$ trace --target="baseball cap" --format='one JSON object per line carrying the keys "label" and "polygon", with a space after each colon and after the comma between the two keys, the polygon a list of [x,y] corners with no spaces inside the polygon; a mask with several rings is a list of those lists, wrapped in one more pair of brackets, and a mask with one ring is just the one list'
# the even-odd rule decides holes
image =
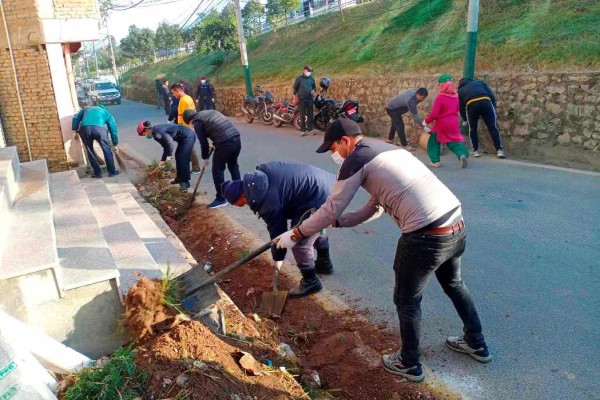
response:
{"label": "baseball cap", "polygon": [[355,122],[351,120],[347,119],[338,119],[331,124],[325,133],[323,142],[316,151],[318,153],[324,153],[328,151],[333,143],[339,140],[344,136],[348,136],[362,133],[360,126]]}
{"label": "baseball cap", "polygon": [[303,69],[308,71],[311,72],[313,71],[312,67],[309,65],[305,65]]}
{"label": "baseball cap", "polygon": [[197,113],[194,109],[188,109],[183,112],[182,116],[185,123],[188,124],[193,120]]}

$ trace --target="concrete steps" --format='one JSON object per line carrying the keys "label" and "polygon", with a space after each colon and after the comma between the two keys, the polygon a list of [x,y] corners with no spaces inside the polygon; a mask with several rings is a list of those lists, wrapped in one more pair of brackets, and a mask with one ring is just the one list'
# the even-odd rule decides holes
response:
{"label": "concrete steps", "polygon": [[64,291],[86,286],[100,282],[114,280],[118,283],[120,273],[98,224],[87,196],[75,171],[68,171],[51,174],[51,194],[54,207],[54,223],[57,239],[56,243],[62,280],[61,289]]}
{"label": "concrete steps", "polygon": [[157,263],[149,252],[127,217],[120,208],[112,194],[102,180],[89,178],[82,181],[86,193],[92,204],[92,209],[103,236],[107,243],[113,258],[121,275],[121,284],[123,293],[127,293],[140,277],[145,276],[152,278],[161,278],[161,272]]}

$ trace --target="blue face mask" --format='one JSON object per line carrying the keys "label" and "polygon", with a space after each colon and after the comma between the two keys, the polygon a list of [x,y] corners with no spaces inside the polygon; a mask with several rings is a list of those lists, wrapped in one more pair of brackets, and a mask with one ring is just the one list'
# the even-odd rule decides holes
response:
{"label": "blue face mask", "polygon": [[144,137],[148,140],[150,140],[154,137],[152,135],[148,135]]}

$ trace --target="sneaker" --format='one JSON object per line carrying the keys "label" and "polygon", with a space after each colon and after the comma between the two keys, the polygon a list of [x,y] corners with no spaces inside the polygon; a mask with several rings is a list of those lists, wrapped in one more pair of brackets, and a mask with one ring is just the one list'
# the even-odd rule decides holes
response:
{"label": "sneaker", "polygon": [[384,139],[384,142],[390,144],[394,144],[394,141],[389,139]]}
{"label": "sneaker", "polygon": [[98,175],[94,174],[90,177],[96,179],[101,179],[102,177],[102,175]]}
{"label": "sneaker", "polygon": [[229,205],[229,203],[224,199],[215,199],[214,201],[207,206],[207,208],[212,209],[220,208]]}
{"label": "sneaker", "polygon": [[121,172],[117,170],[113,173],[108,175],[110,176],[108,177],[113,177],[119,175],[120,173]]}
{"label": "sneaker", "polygon": [[439,162],[435,163],[429,163],[429,167],[434,168],[439,168],[441,167],[441,163]]}
{"label": "sneaker", "polygon": [[190,183],[188,182],[181,182],[180,184],[179,182],[180,188],[179,190],[182,192],[187,192],[190,187]]}
{"label": "sneaker", "polygon": [[191,171],[192,174],[197,174],[201,172],[201,168],[199,167],[194,167]]}
{"label": "sneaker", "polygon": [[468,165],[468,161],[467,157],[463,155],[464,156],[461,156],[459,160],[461,168],[465,169]]}
{"label": "sneaker", "polygon": [[317,133],[312,130],[309,130],[307,133],[310,135],[315,136]]}
{"label": "sneaker", "polygon": [[477,349],[470,347],[462,337],[458,336],[451,336],[446,339],[446,346],[455,351],[466,354],[470,356],[476,360],[482,363],[487,363],[491,361],[492,357],[487,346],[485,344],[481,347]]}
{"label": "sneaker", "polygon": [[501,159],[507,158],[506,157],[505,152],[501,149],[497,151],[497,157]]}
{"label": "sneaker", "polygon": [[410,367],[405,366],[400,358],[397,353],[387,355],[382,355],[382,364],[385,370],[393,374],[402,376],[410,381],[415,382],[421,382],[424,380],[425,376],[420,363]]}
{"label": "sneaker", "polygon": [[300,134],[301,137],[303,137],[307,136],[307,132],[306,131],[302,131]]}
{"label": "sneaker", "polygon": [[177,178],[173,179],[171,182],[170,180],[170,184],[174,185],[177,184],[181,183],[179,179]]}
{"label": "sneaker", "polygon": [[473,153],[473,157],[478,158],[480,157],[480,154],[478,150],[474,150]]}

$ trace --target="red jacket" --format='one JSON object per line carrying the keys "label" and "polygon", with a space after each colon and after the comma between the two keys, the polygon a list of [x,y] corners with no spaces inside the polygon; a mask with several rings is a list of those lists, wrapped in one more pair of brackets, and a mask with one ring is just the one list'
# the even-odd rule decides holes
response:
{"label": "red jacket", "polygon": [[464,138],[460,132],[459,125],[459,98],[442,95],[438,95],[434,101],[432,110],[424,121],[428,124],[434,121],[436,121],[431,131],[437,133],[437,138],[440,143],[457,142],[463,142]]}

